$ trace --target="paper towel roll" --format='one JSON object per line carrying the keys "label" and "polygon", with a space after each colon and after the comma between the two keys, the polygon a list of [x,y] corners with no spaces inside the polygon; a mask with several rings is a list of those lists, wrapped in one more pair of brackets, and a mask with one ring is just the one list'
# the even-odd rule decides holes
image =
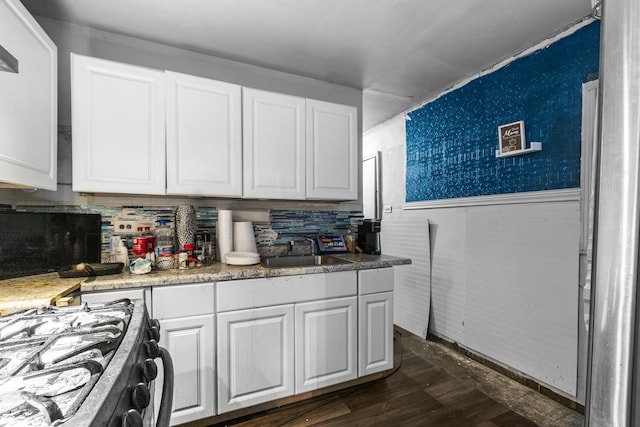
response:
{"label": "paper towel roll", "polygon": [[257,253],[257,249],[252,222],[248,221],[233,222],[233,242],[234,251]]}
{"label": "paper towel roll", "polygon": [[225,255],[233,250],[233,231],[232,210],[218,210],[217,235],[218,233],[218,244],[221,262],[226,263]]}

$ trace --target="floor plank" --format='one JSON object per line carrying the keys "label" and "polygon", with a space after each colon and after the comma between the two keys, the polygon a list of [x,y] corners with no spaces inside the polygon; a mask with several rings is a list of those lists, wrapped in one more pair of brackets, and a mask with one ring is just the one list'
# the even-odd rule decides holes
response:
{"label": "floor plank", "polygon": [[261,427],[279,426],[286,427],[313,426],[333,427],[352,426],[368,426],[499,427],[561,426],[566,427],[581,426],[583,421],[582,415],[436,342],[425,340],[398,328],[395,335],[394,357],[396,364],[394,372],[383,379],[291,405],[210,426]]}

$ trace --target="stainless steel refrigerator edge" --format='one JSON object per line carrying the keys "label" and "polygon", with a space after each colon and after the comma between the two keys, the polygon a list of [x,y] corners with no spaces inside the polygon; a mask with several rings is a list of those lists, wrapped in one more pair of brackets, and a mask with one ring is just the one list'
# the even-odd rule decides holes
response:
{"label": "stainless steel refrigerator edge", "polygon": [[590,367],[587,393],[585,424],[589,426],[625,426],[640,425],[640,415],[638,405],[638,345],[637,308],[638,259],[640,192],[640,3],[636,0],[607,0],[602,6],[600,85],[600,155],[596,221],[595,264],[593,275]]}

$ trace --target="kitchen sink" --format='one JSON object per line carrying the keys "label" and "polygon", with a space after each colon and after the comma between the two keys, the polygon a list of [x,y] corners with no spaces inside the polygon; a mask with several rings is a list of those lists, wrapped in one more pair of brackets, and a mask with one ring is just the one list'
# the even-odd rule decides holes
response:
{"label": "kitchen sink", "polygon": [[330,255],[314,255],[288,256],[265,257],[261,259],[261,265],[265,267],[272,268],[302,267],[309,266],[334,265],[345,264],[349,264],[352,262]]}

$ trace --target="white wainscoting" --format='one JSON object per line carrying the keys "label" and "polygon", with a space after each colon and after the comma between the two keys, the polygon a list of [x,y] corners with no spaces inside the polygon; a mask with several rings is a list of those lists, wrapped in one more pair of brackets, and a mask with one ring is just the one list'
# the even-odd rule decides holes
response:
{"label": "white wainscoting", "polygon": [[[501,204],[414,209],[384,214],[382,225],[382,249],[385,254],[410,257],[414,264],[396,268],[394,323],[422,337],[421,316],[430,312],[429,331],[485,357],[570,396],[576,396],[578,348],[578,289],[580,216],[578,199],[572,195],[569,200],[529,203]],[[420,247],[426,233],[418,227],[429,223],[430,244],[428,249]],[[426,283],[430,284],[428,295],[419,293]],[[422,261],[426,253],[430,262]]]}
{"label": "white wainscoting", "polygon": [[465,315],[465,346],[574,396],[577,390],[578,332],[579,254],[580,212],[578,202],[493,206],[467,209],[467,274],[466,283],[467,309]]}

